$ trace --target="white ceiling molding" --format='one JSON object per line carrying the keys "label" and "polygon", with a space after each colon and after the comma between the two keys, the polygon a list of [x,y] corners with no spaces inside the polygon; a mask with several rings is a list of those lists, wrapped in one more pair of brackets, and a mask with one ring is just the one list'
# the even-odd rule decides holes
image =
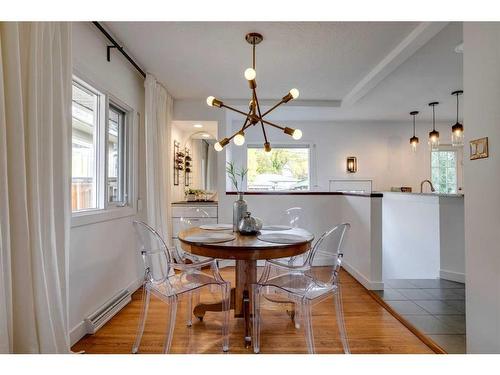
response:
{"label": "white ceiling molding", "polygon": [[[288,107],[326,107],[337,108],[341,106],[342,102],[341,100],[302,100],[294,100],[287,103]],[[229,105],[236,106],[247,106],[249,103],[249,99],[222,99],[223,102]],[[263,107],[269,107],[274,105],[281,99],[265,99],[263,100],[259,100],[259,104]]]}
{"label": "white ceiling molding", "polygon": [[352,89],[342,100],[342,106],[351,105],[355,103],[363,97],[410,57],[436,35],[449,23],[447,22],[422,22],[406,37],[363,78]]}

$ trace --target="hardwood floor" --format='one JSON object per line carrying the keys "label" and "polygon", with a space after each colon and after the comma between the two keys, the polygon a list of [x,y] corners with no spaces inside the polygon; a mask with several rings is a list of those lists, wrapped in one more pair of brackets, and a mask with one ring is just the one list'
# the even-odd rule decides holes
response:
{"label": "hardwood floor", "polygon": [[[352,353],[433,353],[431,349],[373,299],[359,283],[347,273],[342,270],[341,277],[346,325]],[[72,350],[88,353],[130,353],[135,336],[140,307],[141,290],[133,294],[131,302],[94,335],[88,335],[73,346]],[[195,319],[191,328],[186,327],[186,302],[181,300],[178,311],[171,353],[222,353],[220,332],[222,313],[208,312],[202,323]],[[262,311],[261,353],[306,353],[307,349],[302,329],[296,329],[281,305],[272,304]],[[317,353],[342,353],[342,346],[338,335],[332,298],[314,306],[313,315],[314,336]],[[153,297],[151,301],[148,318],[139,353],[161,353],[164,339],[167,321],[165,304]],[[230,328],[230,353],[251,354],[253,350],[244,348],[243,337],[244,321],[231,315]],[[234,268],[230,267],[222,269],[222,276],[234,285]],[[216,300],[218,296],[206,291],[201,296],[202,301]]]}

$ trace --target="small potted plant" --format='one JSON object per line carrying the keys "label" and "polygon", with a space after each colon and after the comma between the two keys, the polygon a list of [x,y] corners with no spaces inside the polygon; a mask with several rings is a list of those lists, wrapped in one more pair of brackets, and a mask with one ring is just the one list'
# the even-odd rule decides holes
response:
{"label": "small potted plant", "polygon": [[197,200],[198,190],[196,189],[189,188],[185,190],[185,194],[186,200],[192,202],[190,201],[195,201]]}
{"label": "small potted plant", "polygon": [[233,162],[228,162],[226,169],[228,176],[232,183],[238,195],[238,199],[233,204],[233,231],[237,232],[239,223],[242,218],[247,211],[247,204],[243,198],[244,195],[242,189],[242,185],[245,177],[248,171],[246,168],[236,169]]}

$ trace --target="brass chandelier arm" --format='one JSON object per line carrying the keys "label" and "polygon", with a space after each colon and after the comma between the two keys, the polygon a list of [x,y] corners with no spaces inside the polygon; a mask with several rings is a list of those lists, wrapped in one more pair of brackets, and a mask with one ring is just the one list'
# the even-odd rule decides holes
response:
{"label": "brass chandelier arm", "polygon": [[282,100],[276,104],[268,110],[261,116],[264,117],[278,107],[285,102]]}
{"label": "brass chandelier arm", "polygon": [[[249,115],[246,113],[237,109],[232,107],[225,104],[222,104],[221,108],[222,107],[226,108],[235,112],[241,114],[250,120],[252,119],[251,115]],[[262,121],[265,124],[272,126],[281,130],[282,130],[286,129],[283,127],[268,121],[261,118],[258,118],[258,121]],[[252,124],[250,123],[247,127],[248,127]]]}
{"label": "brass chandelier arm", "polygon": [[255,89],[253,89],[253,96],[257,109],[257,111],[259,115],[259,121],[260,121],[264,137],[265,142],[267,145],[268,141],[264,125],[260,109],[260,107]]}
{"label": "brass chandelier arm", "polygon": [[221,106],[221,108],[226,108],[240,114],[244,116],[248,119],[251,120],[251,115],[237,109],[227,105],[223,103]]}

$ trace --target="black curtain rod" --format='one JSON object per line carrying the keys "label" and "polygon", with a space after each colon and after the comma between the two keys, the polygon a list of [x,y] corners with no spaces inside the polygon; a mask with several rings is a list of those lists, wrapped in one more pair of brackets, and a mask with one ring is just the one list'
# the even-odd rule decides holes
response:
{"label": "black curtain rod", "polygon": [[93,21],[92,23],[103,33],[112,44],[112,46],[108,46],[107,48],[108,54],[108,62],[109,60],[109,52],[110,48],[115,48],[134,66],[143,77],[146,77],[146,74],[141,68],[124,50],[115,40],[103,27],[99,22]]}

